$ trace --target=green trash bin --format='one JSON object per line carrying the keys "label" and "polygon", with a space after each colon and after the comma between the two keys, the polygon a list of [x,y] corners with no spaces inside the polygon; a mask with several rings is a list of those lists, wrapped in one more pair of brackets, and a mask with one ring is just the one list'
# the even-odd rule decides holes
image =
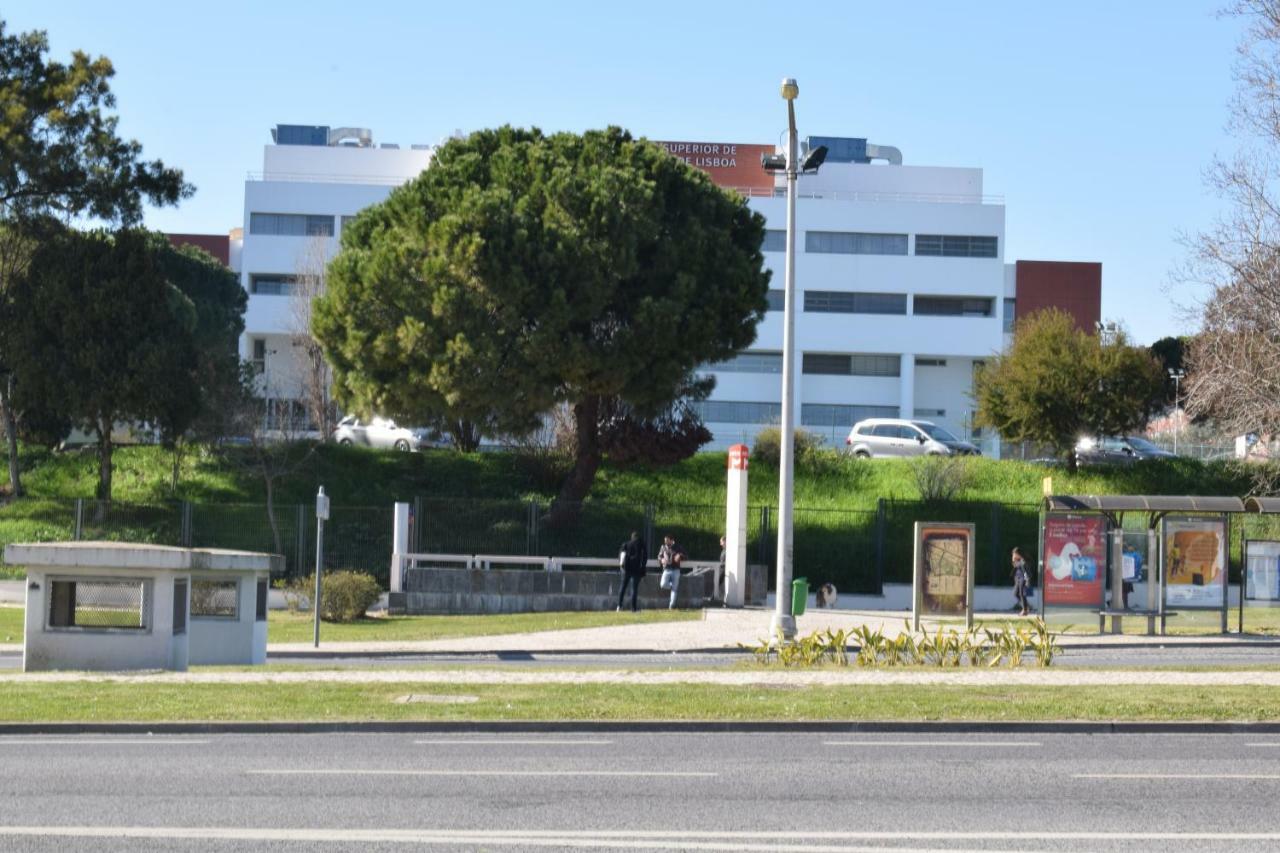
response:
{"label": "green trash bin", "polygon": [[792,585],[792,606],[791,611],[793,616],[799,616],[805,613],[809,591],[809,587],[807,579],[802,577],[794,579]]}

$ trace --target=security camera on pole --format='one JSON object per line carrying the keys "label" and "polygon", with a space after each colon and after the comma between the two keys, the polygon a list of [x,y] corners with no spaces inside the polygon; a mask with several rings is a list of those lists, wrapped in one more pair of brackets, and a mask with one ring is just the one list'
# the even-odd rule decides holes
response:
{"label": "security camera on pole", "polygon": [[791,639],[796,635],[795,616],[790,612],[793,547],[792,513],[794,468],[794,354],[796,197],[798,176],[801,172],[814,174],[825,159],[827,150],[824,145],[809,151],[801,165],[798,155],[798,136],[795,122],[794,101],[798,94],[798,84],[794,78],[785,78],[781,85],[781,95],[787,103],[788,117],[788,143],[785,158],[777,154],[762,156],[762,167],[767,171],[773,172],[785,169],[787,184],[787,235],[785,269],[783,357],[779,502],[777,557],[776,607],[771,622],[771,635]]}

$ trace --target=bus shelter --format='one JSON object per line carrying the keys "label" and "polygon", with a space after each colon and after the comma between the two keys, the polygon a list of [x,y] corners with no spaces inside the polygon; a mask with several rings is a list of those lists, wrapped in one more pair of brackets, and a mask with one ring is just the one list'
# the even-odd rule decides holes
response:
{"label": "bus shelter", "polygon": [[[1280,524],[1271,523],[1263,525],[1246,525],[1242,537],[1242,566],[1239,608],[1239,632],[1244,633],[1245,609],[1247,605],[1266,607],[1280,607]],[[1262,517],[1280,516],[1280,497],[1252,497],[1245,500],[1246,513]]]}
{"label": "bus shelter", "polygon": [[[1233,497],[1189,496],[1053,495],[1044,499],[1040,518],[1039,578],[1041,586],[1040,611],[1043,619],[1052,611],[1094,612],[1099,618],[1099,633],[1106,631],[1106,619],[1111,618],[1111,633],[1121,633],[1125,616],[1147,619],[1147,634],[1165,633],[1168,619],[1184,611],[1220,612],[1221,632],[1227,632],[1228,608],[1228,552],[1230,515],[1245,512],[1245,502]],[[1145,529],[1125,529],[1124,513],[1142,513],[1146,519]]]}

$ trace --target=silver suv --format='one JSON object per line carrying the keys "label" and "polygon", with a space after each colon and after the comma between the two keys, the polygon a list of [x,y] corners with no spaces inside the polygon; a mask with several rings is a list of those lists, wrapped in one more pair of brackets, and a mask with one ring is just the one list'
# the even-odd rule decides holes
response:
{"label": "silver suv", "polygon": [[849,452],[858,457],[904,457],[924,455],[980,455],[980,451],[975,445],[957,438],[945,429],[927,421],[898,419],[868,419],[856,423],[846,440]]}

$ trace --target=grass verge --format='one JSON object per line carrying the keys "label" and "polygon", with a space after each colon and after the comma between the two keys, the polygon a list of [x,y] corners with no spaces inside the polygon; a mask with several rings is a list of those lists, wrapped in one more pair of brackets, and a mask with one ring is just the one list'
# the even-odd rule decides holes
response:
{"label": "grass verge", "polygon": [[[321,623],[321,640],[337,642],[403,642],[563,630],[632,624],[699,620],[703,617],[701,611],[644,610],[639,613],[607,611],[528,613],[484,615],[441,615],[370,618],[351,623]],[[268,643],[308,642],[312,640],[313,622],[311,615],[274,611],[269,614]]]}
{"label": "grass verge", "polygon": [[[279,684],[198,684],[32,683],[10,682],[0,696],[0,722],[241,721],[520,720],[709,720],[732,721],[773,720],[1194,721],[1280,720],[1280,688],[1145,686],[1107,687],[954,687],[920,686],[774,688],[697,685],[425,685],[420,683],[361,685],[331,683]],[[439,701],[406,703],[395,701],[409,694],[434,696]],[[468,697],[458,704],[447,702],[452,697]]]}

